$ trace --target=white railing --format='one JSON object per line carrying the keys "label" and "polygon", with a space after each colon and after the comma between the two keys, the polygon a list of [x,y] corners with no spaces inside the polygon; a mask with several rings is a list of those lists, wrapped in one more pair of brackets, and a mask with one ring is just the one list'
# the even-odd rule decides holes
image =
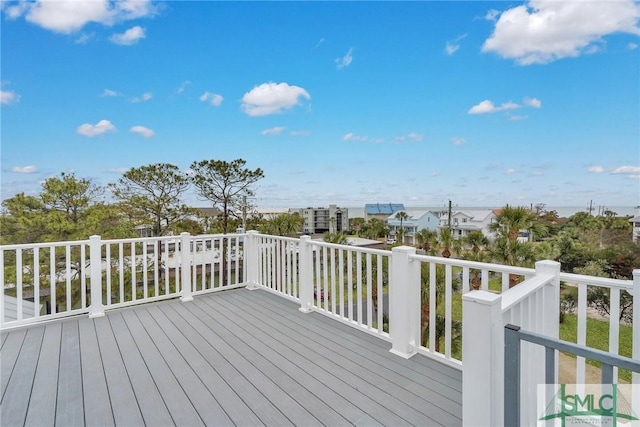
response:
{"label": "white railing", "polygon": [[0,246],[0,281],[3,291],[0,298],[0,328],[4,329],[79,314],[87,314],[91,317],[102,316],[105,310],[179,297],[188,302],[194,295],[245,285],[246,268],[243,258],[243,235],[214,235],[194,236],[184,233],[179,236],[109,240],[101,240],[100,236],[93,236],[87,241],[62,242]]}
{"label": "white railing", "polygon": [[[578,344],[587,344],[587,297],[590,289],[606,288],[611,302],[609,322],[609,352],[618,354],[622,292],[628,292],[634,301],[640,300],[640,270],[634,271],[634,282],[560,273],[559,263],[541,260],[531,269],[420,255],[411,247],[401,246],[389,251],[312,241],[307,235],[299,239],[264,235],[251,230],[247,234],[191,236],[186,232],[178,236],[101,241],[98,235],[86,241],[0,246],[0,281],[4,289],[0,301],[1,329],[77,314],[104,315],[105,310],[176,297],[189,302],[194,295],[242,286],[265,289],[299,303],[301,311],[320,313],[392,342],[391,352],[406,358],[421,353],[463,370],[463,424],[501,425],[503,410],[503,326],[508,323],[516,324],[524,330],[558,338],[560,280],[577,287]],[[522,403],[535,401],[530,385],[540,382],[544,375],[539,350],[527,349],[523,352]],[[522,419],[530,422],[535,413],[532,406],[523,408]],[[634,339],[632,357],[640,360],[640,339]],[[585,363],[578,358],[578,381],[584,380]],[[640,331],[640,316],[633,316],[633,331]],[[462,314],[462,337],[459,333],[460,310]],[[461,359],[456,344],[462,341]],[[632,380],[637,384],[640,380],[636,374]]]}

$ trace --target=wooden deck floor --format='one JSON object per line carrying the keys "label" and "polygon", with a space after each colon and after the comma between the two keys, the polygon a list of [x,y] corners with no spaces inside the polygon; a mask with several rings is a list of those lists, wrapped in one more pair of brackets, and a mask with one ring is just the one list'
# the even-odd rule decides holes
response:
{"label": "wooden deck floor", "polygon": [[461,425],[461,372],[419,355],[406,360],[389,353],[389,343],[316,313],[306,314],[298,312],[296,304],[267,292],[239,289],[196,297],[192,302],[169,301],[109,312],[106,317],[94,319],[82,317],[1,333],[0,379],[1,385],[0,424],[4,426],[28,425],[33,426],[120,425],[124,426],[267,425],[271,426],[352,425]]}

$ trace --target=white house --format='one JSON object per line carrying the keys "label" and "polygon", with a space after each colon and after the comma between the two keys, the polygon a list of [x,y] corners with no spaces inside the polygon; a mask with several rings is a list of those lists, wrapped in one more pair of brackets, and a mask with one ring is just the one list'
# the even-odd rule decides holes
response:
{"label": "white house", "polygon": [[632,224],[632,241],[640,243],[640,206],[635,207],[635,216],[633,217],[629,220]]}
{"label": "white house", "polygon": [[[453,211],[451,215],[451,227],[453,237],[457,239],[466,237],[471,231],[478,230],[482,232],[487,238],[492,239],[496,236],[489,229],[490,224],[494,222],[496,218],[496,211],[487,209],[485,210],[465,210]],[[449,220],[448,213],[444,212],[440,217],[439,228],[445,228],[449,227]]]}
{"label": "white house", "polygon": [[387,217],[386,221],[385,221],[389,229],[389,234],[391,239],[396,240],[402,222],[402,228],[404,231],[404,244],[416,245],[415,234],[424,229],[428,229],[434,231],[438,230],[439,222],[439,218],[434,212],[422,210],[402,210],[398,212],[404,212],[409,216],[401,221],[396,217],[397,213],[395,213]]}

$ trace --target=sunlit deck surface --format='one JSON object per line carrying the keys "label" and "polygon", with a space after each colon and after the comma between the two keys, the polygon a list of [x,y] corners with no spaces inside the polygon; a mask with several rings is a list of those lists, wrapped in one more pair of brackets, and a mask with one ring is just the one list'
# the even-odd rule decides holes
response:
{"label": "sunlit deck surface", "polygon": [[266,291],[237,289],[200,296],[187,303],[176,300],[148,304],[106,313],[106,317],[91,319],[85,316],[1,333],[1,391],[0,418],[2,425],[66,426],[85,425],[161,426],[172,425],[186,426],[267,425],[271,426],[346,425],[461,425],[461,372],[421,355],[406,360],[390,353],[390,343],[316,313],[299,313],[297,304]]}

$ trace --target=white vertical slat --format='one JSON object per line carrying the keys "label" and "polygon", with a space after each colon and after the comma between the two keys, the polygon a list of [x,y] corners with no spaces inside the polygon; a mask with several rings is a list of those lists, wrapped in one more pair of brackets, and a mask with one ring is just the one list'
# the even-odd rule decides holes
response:
{"label": "white vertical slat", "polygon": [[233,284],[238,284],[243,282],[245,279],[245,277],[243,273],[241,278],[240,273],[240,263],[239,265],[240,257],[240,236],[236,236],[234,240],[235,248],[234,253],[235,251],[235,257],[234,261],[235,269],[235,283]]}
{"label": "white vertical slat", "polygon": [[159,296],[159,274],[160,268],[161,252],[159,252],[160,248],[160,242],[157,240],[154,241],[153,249],[154,263],[153,261],[154,269],[154,296],[157,297]]}
{"label": "white vertical slat", "polygon": [[463,267],[462,270],[462,284],[461,288],[462,294],[471,290],[470,275],[469,267]]}
{"label": "white vertical slat", "polygon": [[320,290],[322,285],[321,276],[322,271],[321,266],[321,248],[317,246],[312,245],[314,257],[315,257],[315,267],[314,293],[315,293],[314,304],[317,308],[321,308]]}
{"label": "white vertical slat", "polygon": [[337,293],[336,286],[336,263],[337,265],[336,254],[337,250],[332,248],[331,251],[331,289],[328,297],[331,298],[331,312],[336,315],[336,297]]}
{"label": "white vertical slat", "polygon": [[[587,285],[584,283],[578,283],[578,290],[577,327],[577,345],[586,345],[587,309]],[[585,358],[583,357],[577,356],[576,367],[576,384],[585,384]]]}
{"label": "white vertical slat", "polygon": [[[620,288],[611,288],[610,293],[609,339],[609,352],[615,354],[619,354],[619,328],[620,306]],[[614,383],[618,383],[618,368],[614,366],[613,379]]]}
{"label": "white vertical slat", "polygon": [[136,253],[135,242],[131,242],[130,246],[131,254],[130,252],[131,258],[132,281],[131,285],[132,295],[132,301],[135,301],[137,298],[137,291],[136,264],[137,262],[136,257]]}
{"label": "white vertical slat", "polygon": [[436,346],[436,297],[437,299],[436,290],[436,276],[437,266],[434,262],[430,262],[429,269],[430,272],[429,277],[429,348],[431,352],[435,352]]}
{"label": "white vertical slat", "polygon": [[328,311],[329,307],[328,306],[328,298],[329,294],[328,290],[328,286],[329,278],[328,280],[329,269],[328,248],[323,246],[322,253],[323,283],[322,290],[323,288],[324,301],[321,302],[325,311]]}
{"label": "white vertical slat", "polygon": [[66,292],[66,311],[72,310],[71,287],[71,247],[67,244],[65,247],[65,260]]}
{"label": "white vertical slat", "polygon": [[[40,248],[34,248],[33,257],[33,277],[34,299],[34,317],[40,317],[40,271],[39,258]],[[0,284],[4,287],[4,282],[0,278]],[[0,309],[0,319],[3,319],[3,317]],[[0,269],[2,269],[1,265]]]}
{"label": "white vertical slat", "polygon": [[56,247],[51,245],[49,254],[50,256],[50,292],[51,310],[51,314],[55,314],[57,311],[56,280],[56,264],[55,260],[56,252]]}
{"label": "white vertical slat", "polygon": [[105,259],[106,267],[106,304],[109,305],[112,303],[111,288],[111,245],[106,243],[105,248],[105,253],[106,261]]}
{"label": "white vertical slat", "polygon": [[509,288],[510,282],[509,277],[511,276],[507,273],[501,273],[501,286],[502,292],[506,292]]}
{"label": "white vertical slat", "polygon": [[367,289],[367,297],[366,301],[367,309],[367,324],[368,328],[371,328],[373,322],[372,319],[372,311],[373,307],[372,294],[372,258],[370,253],[366,253],[366,273],[367,281],[366,285]]}
{"label": "white vertical slat", "polygon": [[292,272],[292,296],[299,299],[299,288],[300,284],[299,275],[299,267],[298,269],[299,261],[298,257],[299,251],[299,247],[300,247],[298,243],[293,243],[292,248],[291,264],[290,268]]}
{"label": "white vertical slat", "polygon": [[16,303],[17,315],[16,320],[23,320],[23,268],[22,253],[22,249],[16,249],[16,296],[17,300]]}
{"label": "white vertical slat", "polygon": [[143,299],[148,299],[148,253],[147,242],[143,240],[142,245],[142,259],[143,281]]}
{"label": "white vertical slat", "polygon": [[348,314],[348,318],[350,321],[353,320],[353,255],[352,257],[353,252],[351,250],[347,250],[347,261],[348,265],[347,270],[347,278],[348,290],[347,288],[348,296],[347,306]]}
{"label": "white vertical slat", "polygon": [[481,276],[481,289],[487,291],[489,290],[489,270],[483,269],[481,271],[482,278]]}
{"label": "white vertical slat", "polygon": [[378,332],[381,333],[383,332],[383,312],[384,308],[383,303],[383,294],[384,290],[383,273],[383,255],[377,255],[377,308],[377,318]]}
{"label": "white vertical slat", "polygon": [[226,239],[227,247],[227,258],[226,262],[227,268],[227,281],[226,285],[228,286],[231,285],[231,267],[232,263],[230,259],[231,255],[231,239]]}
{"label": "white vertical slat", "polygon": [[445,268],[445,338],[445,358],[451,358],[452,322],[452,286],[453,288],[452,279],[452,266],[448,263]]}
{"label": "white vertical slat", "polygon": [[344,265],[344,254],[345,254],[343,249],[339,249],[338,256],[339,254],[339,298],[340,312],[340,316],[344,318],[345,316],[344,287],[345,289]]}
{"label": "white vertical slat", "polygon": [[118,259],[119,281],[119,296],[120,298],[118,302],[122,304],[125,300],[124,287],[124,246],[121,241],[118,245]]}
{"label": "white vertical slat", "polygon": [[274,261],[273,259],[274,272],[275,288],[278,292],[282,292],[281,279],[281,270],[280,266],[281,250],[280,251],[281,245],[281,241],[277,239],[274,239]]}
{"label": "white vertical slat", "polygon": [[87,292],[86,285],[86,273],[85,269],[86,263],[86,245],[81,243],[80,248],[80,279],[81,301],[81,308],[87,308],[87,301],[86,296]]}
{"label": "white vertical slat", "polygon": [[358,251],[356,254],[357,284],[357,293],[356,297],[357,305],[357,312],[358,324],[363,325],[362,300],[362,253]]}

